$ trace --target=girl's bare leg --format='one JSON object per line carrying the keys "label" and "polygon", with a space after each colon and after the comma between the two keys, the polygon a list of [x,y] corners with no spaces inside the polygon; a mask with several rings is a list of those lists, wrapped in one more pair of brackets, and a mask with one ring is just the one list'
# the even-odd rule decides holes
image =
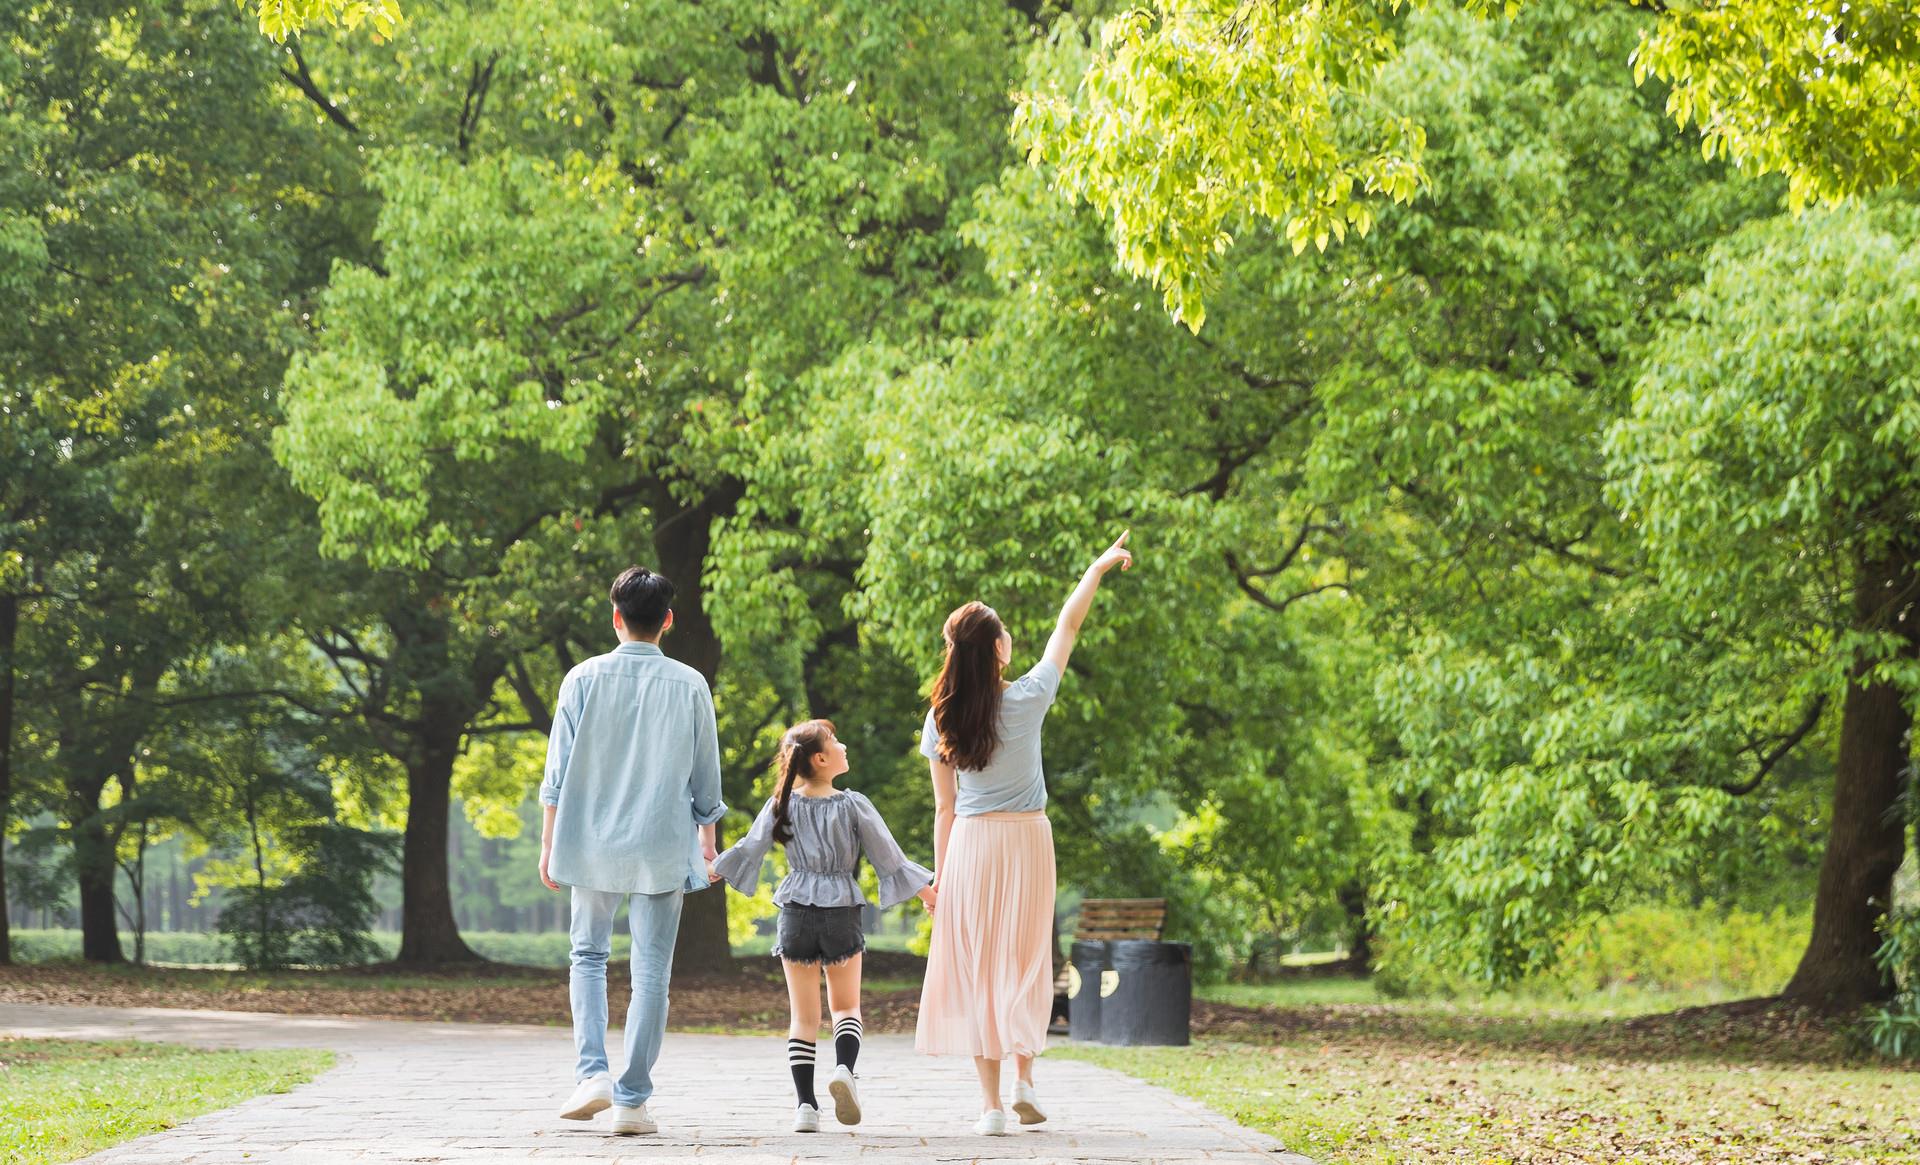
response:
{"label": "girl's bare leg", "polygon": [[857,954],[842,963],[825,968],[829,1009],[834,1023],[848,1016],[860,1017],[860,994],[863,954]]}
{"label": "girl's bare leg", "polygon": [[790,1018],[789,1037],[812,1042],[817,1040],[821,1018],[820,995],[820,967],[816,964],[800,963],[788,960],[783,961],[790,1002]]}

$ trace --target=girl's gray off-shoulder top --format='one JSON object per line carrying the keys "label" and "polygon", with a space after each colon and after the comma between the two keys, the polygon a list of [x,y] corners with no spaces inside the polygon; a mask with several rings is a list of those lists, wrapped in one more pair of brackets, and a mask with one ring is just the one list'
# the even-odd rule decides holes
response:
{"label": "girl's gray off-shoulder top", "polygon": [[[788,800],[793,839],[784,845],[790,870],[775,891],[775,905],[854,906],[867,904],[855,874],[862,851],[879,875],[880,907],[889,908],[915,895],[934,880],[931,871],[905,857],[871,800],[856,791],[841,790],[825,797],[807,797],[794,793]],[[774,799],[768,799],[748,832],[714,861],[715,871],[737,890],[747,895],[756,891],[762,866],[773,844]]]}

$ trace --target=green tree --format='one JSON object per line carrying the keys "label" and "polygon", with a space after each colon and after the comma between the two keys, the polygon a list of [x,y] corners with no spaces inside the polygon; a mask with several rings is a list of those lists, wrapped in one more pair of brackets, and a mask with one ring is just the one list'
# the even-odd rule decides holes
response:
{"label": "green tree", "polygon": [[1759,223],[1718,248],[1703,280],[1649,352],[1631,415],[1616,426],[1611,441],[1615,495],[1635,515],[1668,596],[1691,632],[1704,638],[1758,641],[1776,648],[1806,700],[1839,702],[1838,752],[1828,837],[1814,905],[1814,932],[1786,995],[1842,1008],[1887,997],[1894,986],[1875,963],[1879,923],[1890,907],[1893,875],[1906,855],[1903,809],[1910,794],[1913,703],[1920,697],[1919,524],[1920,474],[1910,453],[1920,432],[1920,346],[1910,326],[1920,308],[1920,213],[1898,204]]}
{"label": "green tree", "polygon": [[179,3],[134,10],[108,5],[18,5],[0,15],[0,151],[10,162],[0,183],[4,292],[19,309],[0,342],[0,447],[6,452],[0,499],[6,534],[0,628],[12,628],[0,705],[28,712],[8,733],[8,784],[17,741],[28,741],[40,773],[63,786],[61,812],[74,845],[87,957],[119,959],[113,901],[115,835],[130,818],[112,804],[132,801],[135,750],[153,727],[172,670],[244,623],[236,602],[250,591],[243,509],[263,492],[260,478],[238,493],[218,488],[270,464],[258,459],[272,406],[271,386],[292,339],[288,305],[307,283],[322,243],[335,237],[336,207],[320,199],[337,155],[287,147],[310,140],[291,120],[272,52],[222,5]]}
{"label": "green tree", "polygon": [[[1157,792],[1194,815],[1226,815],[1232,835],[1289,838],[1261,881],[1276,914],[1364,895],[1404,952],[1450,958],[1496,980],[1551,962],[1570,927],[1764,826],[1777,801],[1732,795],[1774,751],[1807,739],[1789,676],[1766,664],[1765,644],[1716,656],[1670,631],[1634,535],[1605,495],[1605,433],[1628,409],[1640,345],[1717,238],[1774,205],[1777,190],[1733,179],[1684,143],[1658,102],[1608,62],[1636,36],[1635,15],[1536,4],[1511,30],[1443,12],[1414,16],[1377,92],[1426,126],[1435,190],[1354,245],[1298,261],[1289,242],[1258,231],[1225,263],[1208,336],[1192,336],[1143,311],[1139,287],[1115,269],[1098,220],[1049,198],[1046,173],[1016,170],[978,197],[973,227],[1000,292],[980,310],[981,334],[932,362],[867,354],[845,372],[872,386],[811,439],[823,477],[860,481],[861,505],[833,518],[871,531],[856,608],[924,672],[938,651],[929,631],[958,600],[984,594],[1010,614],[1018,644],[1037,642],[1077,529],[1126,517],[1154,565],[1094,632],[1170,650],[1121,652],[1092,639],[1048,741],[1056,813],[1079,828],[1063,832],[1063,870],[1096,880],[1115,868],[1111,847]],[[1076,60],[1068,43],[1036,58],[1035,88]],[[1648,640],[1676,653],[1642,658]]]}
{"label": "green tree", "polygon": [[[1302,7],[1221,0],[1164,0],[1105,20],[1082,73],[1028,91],[1013,129],[1030,156],[1048,163],[1059,190],[1100,210],[1123,268],[1162,289],[1168,310],[1196,329],[1222,253],[1260,219],[1281,225],[1296,250],[1368,231],[1381,195],[1406,203],[1429,182],[1425,125],[1377,84],[1384,68],[1401,52],[1407,6],[1388,0],[1345,0]],[[1785,174],[1795,207],[1909,181],[1920,173],[1920,137],[1910,110],[1920,90],[1920,13],[1911,0],[1759,1],[1734,5],[1647,5],[1657,13],[1635,46],[1614,49],[1618,69],[1668,81],[1667,112],[1680,126],[1697,125],[1707,157],[1725,156],[1751,174]],[[1456,7],[1478,15],[1524,11],[1525,5],[1463,0]],[[1056,35],[1071,41],[1088,35],[1069,22]]]}
{"label": "green tree", "polygon": [[[401,33],[397,76],[341,54],[316,57],[312,75],[339,130],[387,142],[371,173],[382,198],[377,261],[338,267],[321,304],[324,336],[287,374],[288,414],[275,448],[297,482],[317,500],[325,547],[371,572],[381,593],[376,641],[333,646],[363,692],[379,691],[409,783],[405,959],[462,958],[445,884],[445,819],[452,760],[477,725],[506,723],[493,710],[503,690],[526,707],[522,723],[544,728],[540,676],[520,663],[604,641],[603,581],[636,556],[673,577],[682,594],[666,649],[721,685],[722,641],[707,610],[710,541],[762,469],[762,435],[803,421],[801,378],[881,330],[914,330],[961,265],[947,207],[1005,158],[1003,92],[1025,22],[1018,13],[972,6],[680,5],[595,5],[561,14],[519,6],[422,14]],[[684,965],[710,964],[725,951],[724,896],[690,900],[678,952]],[[736,690],[757,694],[799,676],[804,638],[752,671]],[[728,793],[739,798],[759,766],[741,763]],[[757,738],[756,722],[739,725],[740,750]]]}

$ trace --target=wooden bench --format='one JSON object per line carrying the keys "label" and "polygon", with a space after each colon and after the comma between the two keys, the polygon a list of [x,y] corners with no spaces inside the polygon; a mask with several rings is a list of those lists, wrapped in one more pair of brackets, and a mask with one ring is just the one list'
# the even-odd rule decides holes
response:
{"label": "wooden bench", "polygon": [[1166,914],[1166,900],[1162,898],[1150,899],[1090,899],[1082,902],[1074,941],[1107,941],[1133,939],[1157,941],[1162,937]]}
{"label": "wooden bench", "polygon": [[[1166,917],[1166,899],[1088,899],[1082,901],[1074,941],[1157,940],[1162,938]],[[1066,1032],[1071,964],[1063,962],[1054,981],[1055,996],[1049,1030],[1057,1034]]]}

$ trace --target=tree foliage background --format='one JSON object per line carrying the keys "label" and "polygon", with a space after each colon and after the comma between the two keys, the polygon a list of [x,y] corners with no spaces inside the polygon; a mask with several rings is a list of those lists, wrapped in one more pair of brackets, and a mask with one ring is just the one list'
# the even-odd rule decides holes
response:
{"label": "tree foliage background", "polygon": [[[1816,42],[1790,37],[1768,4],[1724,17],[1546,0],[1491,14],[1472,6],[1188,6],[1062,12],[1048,3],[589,3],[248,9],[182,0],[154,5],[24,4],[0,17],[0,449],[0,785],[14,876],[70,878],[90,958],[114,960],[148,847],[178,836],[210,856],[250,962],[361,957],[369,879],[393,866],[407,963],[463,961],[448,852],[459,811],[487,838],[518,836],[560,675],[608,643],[605,580],[634,560],[668,572],[683,593],[669,647],[716,686],[735,831],[758,803],[777,732],[806,715],[832,716],[855,751],[854,774],[911,849],[930,849],[929,794],[913,745],[947,610],[980,596],[1007,616],[1019,665],[1034,657],[1074,576],[1118,526],[1131,526],[1142,565],[1102,595],[1047,735],[1063,883],[1086,896],[1164,895],[1208,974],[1251,969],[1290,948],[1342,946],[1408,984],[1439,976],[1503,983],[1553,968],[1596,918],[1651,900],[1810,910],[1813,932],[1789,993],[1839,1006],[1886,996],[1876,930],[1906,851],[1916,583],[1913,143],[1887,113],[1913,49],[1892,7],[1850,6]],[[755,905],[691,899],[679,953],[690,967],[721,957]],[[1803,93],[1754,88],[1746,54],[1775,41],[1832,74]]]}

